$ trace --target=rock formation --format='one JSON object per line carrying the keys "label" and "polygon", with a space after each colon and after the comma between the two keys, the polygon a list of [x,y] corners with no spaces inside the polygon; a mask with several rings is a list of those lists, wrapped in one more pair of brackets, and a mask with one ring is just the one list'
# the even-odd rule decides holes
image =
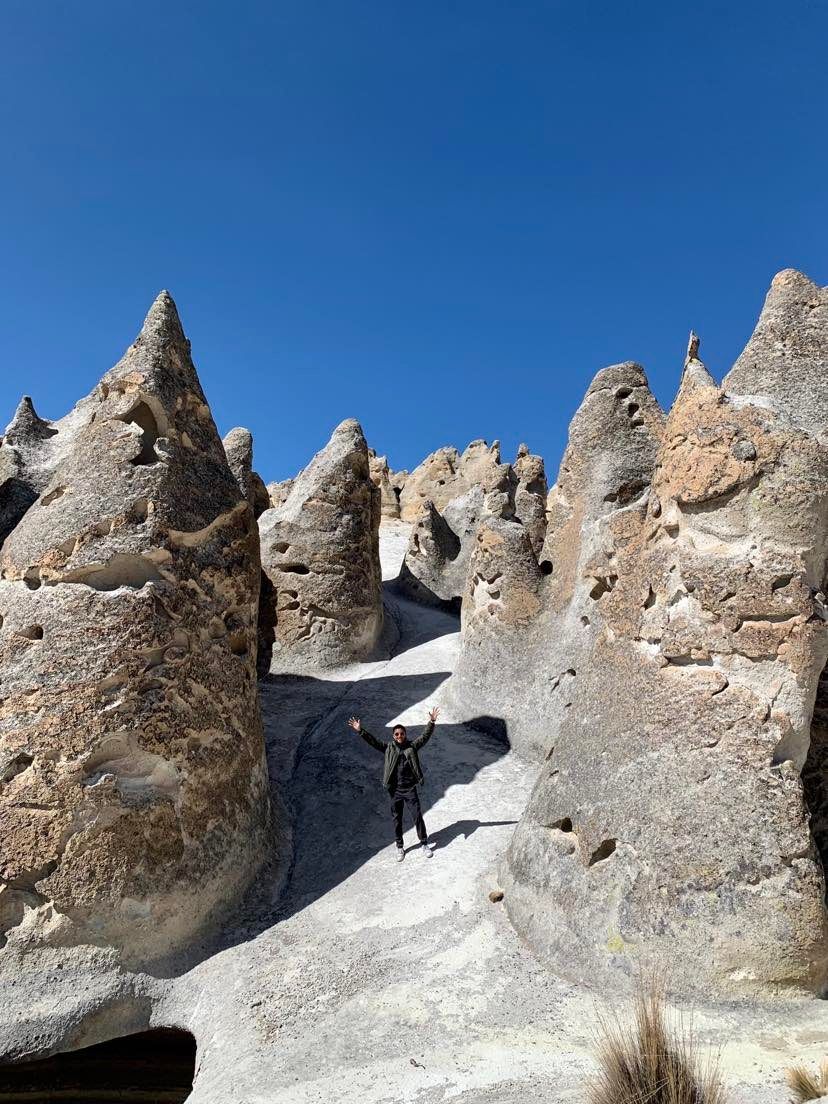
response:
{"label": "rock formation", "polygon": [[[515,466],[501,463],[498,442],[490,448],[485,442],[472,442],[459,460],[453,477],[444,484],[438,484],[439,498],[444,504],[441,511],[432,499],[423,499],[413,527],[398,584],[403,593],[427,604],[457,604],[465,589],[471,552],[480,523],[488,518],[513,518],[526,526],[533,548],[540,551],[546,527],[546,480],[541,457],[531,455],[526,445],[522,445]],[[437,462],[440,466],[453,449],[441,449]],[[417,477],[422,489],[426,486],[425,478]],[[451,490],[458,490],[456,497],[446,497]]]}
{"label": "rock formation", "polygon": [[[486,693],[485,671],[510,684],[527,665],[532,677],[487,706],[523,732],[529,723],[524,704],[549,683],[535,721],[546,746],[541,773],[509,850],[504,879],[506,907],[518,931],[556,971],[598,984],[616,984],[642,965],[661,967],[675,989],[708,993],[820,987],[825,975],[825,876],[808,818],[822,847],[828,818],[821,767],[826,757],[823,699],[814,703],[828,651],[824,604],[828,524],[828,466],[814,365],[828,361],[828,323],[819,331],[802,303],[823,303],[826,292],[795,273],[776,278],[755,335],[720,389],[698,359],[697,342],[692,339],[678,396],[664,426],[639,371],[628,365],[600,373],[575,419],[556,490],[542,560],[550,574],[534,571],[528,548],[500,523],[481,528],[464,606],[464,652],[453,693],[465,703]],[[791,393],[790,377],[804,380],[800,407]],[[613,415],[610,421],[589,417],[589,408]]]}
{"label": "rock formation", "polygon": [[588,554],[595,523],[607,513],[643,494],[651,478],[664,418],[639,365],[629,362],[608,367],[597,374],[572,422],[557,484],[549,494],[549,528],[538,559],[535,552],[540,526],[484,523],[477,533],[462,601],[463,649],[451,683],[452,696],[466,709],[506,719],[513,748],[531,758],[541,758],[549,748],[550,736],[570,705],[570,689],[581,653],[588,648],[592,635],[592,582],[582,576],[581,562]]}
{"label": "rock formation", "polygon": [[277,508],[283,505],[287,498],[294,483],[294,479],[289,478],[279,482],[274,481],[266,485],[266,489],[269,497],[270,506]]}
{"label": "rock formation", "polygon": [[543,458],[530,453],[527,444],[520,444],[514,466],[517,482],[514,508],[515,516],[529,531],[531,545],[536,554],[540,553],[546,533],[546,515],[548,488]]}
{"label": "rock formation", "polygon": [[222,442],[230,469],[238,485],[242,495],[250,504],[256,518],[270,507],[271,502],[268,490],[260,476],[253,469],[253,440],[251,432],[241,426],[229,431]]}
{"label": "rock formation", "polygon": [[383,518],[398,519],[400,515],[399,490],[392,482],[392,474],[386,456],[377,456],[373,449],[369,449],[370,478],[380,491],[381,514]]}
{"label": "rock formation", "polygon": [[378,642],[383,622],[383,612],[378,543],[380,516],[380,491],[370,479],[368,449],[359,423],[349,419],[337,427],[327,445],[296,478],[283,505],[266,511],[259,520],[263,568],[271,583],[275,617],[274,658],[278,669],[336,666],[369,657]]}
{"label": "rock formation", "polygon": [[[269,851],[269,791],[255,683],[256,619],[260,571],[256,529],[251,510],[231,473],[171,298],[164,292],[155,300],[137,340],[91,394],[59,423],[40,423],[29,404],[19,410],[2,448],[17,450],[20,467],[39,496],[18,519],[0,550],[0,666],[3,688],[0,716],[0,916],[5,940],[17,946],[92,944],[116,948],[127,965],[144,966],[188,946],[208,922],[237,900]],[[43,486],[37,469],[50,471]]]}
{"label": "rock formation", "polygon": [[426,501],[431,501],[441,514],[449,502],[477,486],[482,486],[496,479],[501,465],[499,442],[495,442],[490,446],[483,440],[477,440],[470,443],[461,456],[454,447],[444,447],[431,454],[406,477],[400,496],[400,515],[403,521],[415,522],[424,508]]}

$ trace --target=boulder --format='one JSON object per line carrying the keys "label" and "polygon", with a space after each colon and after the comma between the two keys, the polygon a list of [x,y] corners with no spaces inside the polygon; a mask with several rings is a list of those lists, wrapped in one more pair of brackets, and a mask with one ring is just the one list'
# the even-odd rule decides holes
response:
{"label": "boulder", "polygon": [[[557,971],[597,985],[618,985],[644,967],[660,969],[676,991],[709,995],[822,990],[826,971],[824,850],[827,815],[822,766],[825,761],[826,555],[828,548],[828,459],[811,370],[828,359],[828,324],[816,327],[813,312],[801,310],[805,278],[786,272],[776,279],[755,335],[720,388],[701,363],[692,339],[677,399],[662,431],[649,489],[631,469],[624,490],[589,485],[591,502],[603,499],[607,507],[598,519],[571,503],[556,511],[545,546],[553,566],[549,587],[560,569],[571,577],[574,601],[559,593],[553,625],[567,625],[573,609],[588,619],[586,640],[572,661],[568,708],[550,724],[543,767],[508,852],[504,887],[509,916],[529,945]],[[580,513],[580,538],[567,555],[560,536]],[[791,379],[804,381],[801,407],[791,390]],[[763,363],[755,350],[776,348],[773,363]]]}
{"label": "boulder", "polygon": [[[185,950],[239,898],[269,852],[271,831],[267,776],[255,682],[256,628],[260,567],[253,513],[233,477],[196,373],[174,303],[164,292],[155,300],[136,343],[45,442],[65,440],[64,450],[37,498],[9,533],[0,551],[0,645],[3,689],[0,723],[0,913],[5,940],[18,946],[91,944],[116,948],[124,964],[142,968]],[[34,422],[27,441],[44,431]],[[20,449],[17,428],[9,444]]]}
{"label": "boulder", "polygon": [[378,539],[380,516],[380,492],[370,477],[368,449],[360,425],[352,418],[339,425],[326,446],[296,478],[283,506],[267,510],[259,519],[263,568],[273,588],[271,598],[275,611],[274,662],[278,670],[333,667],[368,658],[374,651],[384,624]]}

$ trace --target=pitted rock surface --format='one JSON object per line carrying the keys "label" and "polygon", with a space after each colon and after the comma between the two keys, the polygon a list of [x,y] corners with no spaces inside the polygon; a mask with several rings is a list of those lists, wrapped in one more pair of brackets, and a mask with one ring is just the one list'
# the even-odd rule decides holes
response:
{"label": "pitted rock surface", "polygon": [[129,351],[65,420],[68,444],[37,499],[8,536],[0,552],[0,665],[3,691],[0,709],[0,819],[2,826],[0,917],[9,947],[93,945],[114,947],[131,965],[156,961],[185,947],[247,886],[270,848],[269,801],[255,679],[259,558],[253,514],[231,474],[171,297],[161,293]]}
{"label": "pitted rock surface", "polygon": [[296,478],[283,505],[266,511],[259,519],[263,568],[271,585],[275,627],[273,661],[277,669],[336,666],[368,657],[377,645],[383,625],[383,614],[378,543],[380,516],[380,492],[370,478],[368,449],[360,425],[351,418],[339,425],[326,446]]}

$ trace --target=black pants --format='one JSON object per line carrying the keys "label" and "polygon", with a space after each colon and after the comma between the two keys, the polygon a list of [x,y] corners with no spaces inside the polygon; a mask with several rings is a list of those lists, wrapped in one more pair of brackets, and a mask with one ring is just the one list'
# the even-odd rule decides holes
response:
{"label": "black pants", "polygon": [[425,842],[427,838],[427,833],[421,810],[418,791],[416,787],[410,790],[391,794],[391,806],[397,847],[403,847],[403,807],[407,805],[413,818],[419,842]]}

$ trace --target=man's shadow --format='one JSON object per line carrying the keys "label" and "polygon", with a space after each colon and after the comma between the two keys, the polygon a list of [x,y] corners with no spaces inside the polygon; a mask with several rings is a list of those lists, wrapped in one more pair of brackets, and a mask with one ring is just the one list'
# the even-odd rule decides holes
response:
{"label": "man's shadow", "polygon": [[519,821],[513,820],[482,821],[475,819],[462,819],[429,834],[429,838],[436,849],[443,849],[460,836],[467,839],[480,828],[514,825]]}

